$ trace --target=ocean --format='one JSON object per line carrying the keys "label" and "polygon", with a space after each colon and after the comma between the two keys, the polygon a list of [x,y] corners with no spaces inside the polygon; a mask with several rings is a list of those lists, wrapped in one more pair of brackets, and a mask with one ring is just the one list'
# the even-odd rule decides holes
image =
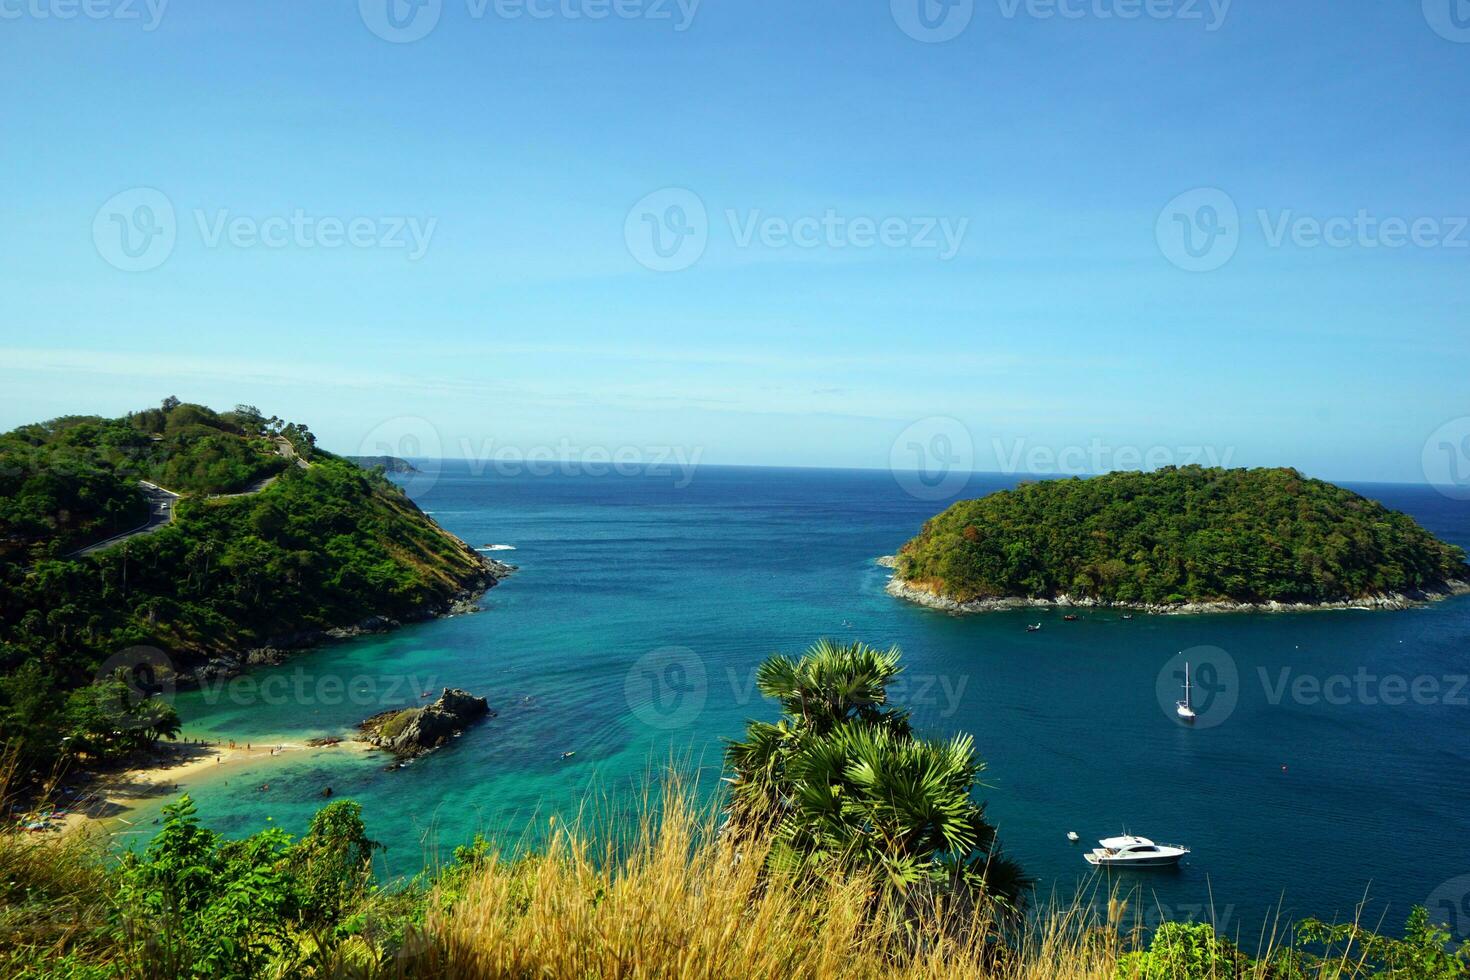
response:
{"label": "ocean", "polygon": [[[1095,839],[1128,831],[1193,849],[1179,870],[1118,876],[1141,916],[1206,919],[1253,945],[1268,916],[1350,918],[1366,897],[1365,921],[1396,929],[1412,904],[1428,904],[1463,933],[1470,925],[1470,597],[1408,610],[1170,617],[1083,610],[1075,623],[1050,610],[953,617],[891,599],[875,557],[893,552],[946,503],[915,499],[889,472],[717,467],[618,474],[477,472],[451,461],[439,472],[401,477],[419,504],[454,533],[520,568],[484,598],[485,611],[328,646],[222,685],[176,695],[187,737],[296,740],[345,732],[366,716],[453,685],[487,697],[498,715],[409,767],[385,772],[386,758],[338,747],[313,750],[189,787],[207,824],[237,836],[274,824],[300,833],[330,785],[334,797],[361,800],[371,836],[387,844],[380,866],[386,876],[410,876],[481,832],[509,841],[536,838],[552,815],[631,812],[644,781],[674,763],[716,785],[723,738],[739,736],[745,721],[778,713],[754,691],[754,667],[773,651],[798,653],[820,636],[902,648],[907,672],[895,693],[927,736],[970,732],[987,767],[979,794],[1008,851],[1037,877],[1039,902],[1108,890],[1081,858]],[[1470,547],[1470,506],[1424,486],[1349,485],[1413,516],[1441,538]],[[1199,723],[1187,729],[1172,714],[1185,659],[1193,665]],[[976,496],[1016,484],[1017,477],[976,474],[961,495]],[[134,842],[150,833],[157,806],[142,811]]]}

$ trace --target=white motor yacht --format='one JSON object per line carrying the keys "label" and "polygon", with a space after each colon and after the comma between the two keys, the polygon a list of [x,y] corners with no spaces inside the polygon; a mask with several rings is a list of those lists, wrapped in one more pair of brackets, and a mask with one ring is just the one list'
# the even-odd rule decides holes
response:
{"label": "white motor yacht", "polygon": [[1133,836],[1122,836],[1099,840],[1100,846],[1084,855],[1085,861],[1094,866],[1121,867],[1160,867],[1177,865],[1184,855],[1190,853],[1188,848],[1175,845],[1160,845],[1146,838]]}

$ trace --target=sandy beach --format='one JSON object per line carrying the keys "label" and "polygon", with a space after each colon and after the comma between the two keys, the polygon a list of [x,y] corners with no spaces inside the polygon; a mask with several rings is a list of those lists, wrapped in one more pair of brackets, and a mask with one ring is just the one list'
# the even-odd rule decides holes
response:
{"label": "sandy beach", "polygon": [[[276,761],[284,762],[303,750],[318,748],[299,741],[279,740],[247,743],[162,743],[152,759],[118,771],[82,774],[64,780],[55,798],[58,810],[64,809],[67,815],[48,821],[61,832],[100,832],[115,836],[145,832],[135,828],[130,815],[148,802],[181,795],[198,782],[223,777],[245,766],[257,767]],[[368,747],[349,739],[320,750],[367,753]],[[147,832],[156,830],[150,825]]]}

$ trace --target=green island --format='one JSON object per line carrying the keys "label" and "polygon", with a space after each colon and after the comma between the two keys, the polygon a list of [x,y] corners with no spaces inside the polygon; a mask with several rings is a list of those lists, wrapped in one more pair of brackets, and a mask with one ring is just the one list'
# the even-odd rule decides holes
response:
{"label": "green island", "polygon": [[349,456],[344,458],[361,466],[369,469],[380,467],[387,472],[401,474],[418,472],[417,468],[409,461],[399,457],[378,455],[380,456]]}
{"label": "green island", "polygon": [[[152,685],[183,684],[279,657],[283,649],[313,645],[333,633],[378,629],[460,607],[508,572],[438,526],[384,476],[319,449],[310,430],[243,405],[224,413],[169,398],[161,406],[114,419],[74,416],[22,427],[0,436],[0,741],[16,752],[22,771],[46,773],[69,752],[82,751],[94,759],[132,751],[141,731],[177,729],[177,720],[147,717],[122,726],[107,722],[108,713],[156,711],[145,696]],[[121,688],[111,684],[116,669],[134,672]]]}
{"label": "green island", "polygon": [[[1116,889],[1092,901],[1038,905],[1022,870],[1005,857],[974,791],[983,766],[968,735],[933,741],[913,734],[904,707],[890,703],[887,691],[902,671],[899,651],[821,641],[800,657],[774,656],[760,666],[756,685],[784,709],[778,722],[755,721],[725,751],[728,789],[707,802],[675,771],[608,826],[580,820],[561,826],[532,851],[478,837],[412,880],[376,879],[370,814],[348,799],[321,808],[300,838],[274,827],[237,841],[210,830],[187,795],[167,806],[152,842],[113,861],[99,838],[82,833],[34,836],[12,826],[0,831],[0,975],[31,980],[188,977],[201,978],[771,977],[919,980],[1085,978],[1089,980],[1310,980],[1379,976],[1401,980],[1449,980],[1470,975],[1470,955],[1415,906],[1398,938],[1361,925],[1306,919],[1262,937],[1251,951],[1205,922],[1169,921],[1146,928],[1147,894]],[[13,768],[0,768],[0,799]]]}
{"label": "green island", "polygon": [[955,504],[926,523],[889,563],[896,569],[888,588],[893,595],[939,608],[964,612],[1047,604],[1114,604],[1163,612],[1328,606],[1395,607],[1465,590],[1470,574],[1462,549],[1438,540],[1411,518],[1351,491],[1286,468],[1226,469],[1193,466],[1036,482]]}

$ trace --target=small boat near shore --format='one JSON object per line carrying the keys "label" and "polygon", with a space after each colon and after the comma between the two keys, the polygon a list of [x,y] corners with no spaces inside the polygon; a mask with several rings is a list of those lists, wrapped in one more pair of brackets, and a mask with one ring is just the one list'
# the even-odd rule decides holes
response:
{"label": "small boat near shore", "polygon": [[1042,628],[1042,624],[1038,622],[1039,623],[1026,625],[1026,631],[1029,633],[1039,632]]}
{"label": "small boat near shore", "polygon": [[1144,868],[1171,867],[1177,865],[1184,855],[1190,853],[1189,848],[1176,845],[1160,845],[1147,838],[1132,836],[1122,836],[1099,840],[1100,846],[1084,855],[1085,861],[1096,867],[1121,867]]}

